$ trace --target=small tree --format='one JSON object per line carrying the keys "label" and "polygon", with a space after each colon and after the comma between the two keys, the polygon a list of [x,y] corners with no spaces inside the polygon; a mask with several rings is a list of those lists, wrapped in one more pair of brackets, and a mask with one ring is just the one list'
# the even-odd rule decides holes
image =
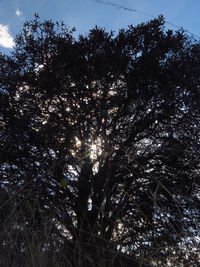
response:
{"label": "small tree", "polygon": [[[1,90],[0,140],[2,145],[0,149],[1,183],[2,190],[7,191],[15,201],[14,208],[22,216],[12,217],[12,224],[27,232],[29,241],[40,240],[44,250],[50,252],[56,249],[66,251],[72,249],[74,254],[70,253],[60,261],[78,266],[77,254],[83,265],[90,266],[104,265],[96,262],[97,256],[107,258],[109,253],[128,253],[129,257],[141,259],[164,266],[169,261],[176,266],[180,263],[190,262],[194,266],[198,263],[197,239],[199,228],[200,204],[199,191],[199,127],[200,45],[181,31],[164,31],[164,18],[160,17],[144,24],[120,30],[118,34],[109,33],[97,27],[91,30],[88,35],[81,35],[75,40],[73,36],[74,29],[70,30],[61,24],[50,21],[41,22],[36,15],[34,20],[25,23],[22,32],[17,36],[15,50],[11,56],[1,55],[0,82]],[[19,242],[22,251],[27,251],[23,238]],[[2,236],[2,242],[7,242]],[[5,222],[2,227],[6,228]]]}

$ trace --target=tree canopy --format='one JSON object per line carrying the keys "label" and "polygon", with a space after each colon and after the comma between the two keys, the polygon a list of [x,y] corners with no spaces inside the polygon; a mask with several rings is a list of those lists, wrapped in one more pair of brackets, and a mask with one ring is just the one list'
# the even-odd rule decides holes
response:
{"label": "tree canopy", "polygon": [[[52,252],[59,253],[62,266],[104,266],[103,262],[110,253],[124,257],[127,261],[133,259],[153,266],[187,266],[198,266],[199,261],[200,185],[199,177],[200,125],[200,105],[199,101],[200,75],[200,44],[182,31],[165,30],[163,16],[137,26],[130,26],[115,33],[96,27],[77,38],[73,37],[74,31],[63,24],[40,20],[37,14],[34,19],[25,23],[22,31],[16,38],[16,46],[11,56],[0,54],[0,172],[1,176],[0,183],[1,229],[0,240],[3,253],[11,253],[23,267],[23,257],[36,242],[40,242],[40,249],[52,260]],[[112,266],[127,266],[117,258]]]}

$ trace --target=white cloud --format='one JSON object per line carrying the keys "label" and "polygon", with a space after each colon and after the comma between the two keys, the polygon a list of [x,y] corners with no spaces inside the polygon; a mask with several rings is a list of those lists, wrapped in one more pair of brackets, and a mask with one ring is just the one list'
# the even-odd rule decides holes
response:
{"label": "white cloud", "polygon": [[17,17],[18,15],[18,17],[22,15],[22,12],[18,9],[17,8],[15,13]]}
{"label": "white cloud", "polygon": [[0,24],[0,46],[2,46],[6,48],[13,48],[14,46],[14,40],[12,36],[10,35],[9,30],[9,26],[7,25]]}

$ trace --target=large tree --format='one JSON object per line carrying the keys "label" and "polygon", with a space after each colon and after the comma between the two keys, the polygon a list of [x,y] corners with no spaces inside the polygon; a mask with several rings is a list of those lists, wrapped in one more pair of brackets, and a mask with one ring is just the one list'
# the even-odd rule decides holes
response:
{"label": "large tree", "polygon": [[[16,38],[16,46],[11,56],[0,55],[0,126],[0,153],[1,191],[0,198],[2,215],[1,220],[1,239],[3,251],[12,250],[19,262],[23,262],[19,255],[25,255],[29,248],[27,244],[33,244],[40,241],[41,249],[50,255],[55,250],[62,255],[59,262],[76,266],[101,266],[109,253],[116,255],[126,254],[128,258],[133,258],[159,266],[164,266],[170,262],[174,266],[190,263],[193,267],[198,265],[198,241],[200,210],[199,154],[200,142],[199,134],[200,114],[199,92],[200,84],[200,44],[181,31],[165,30],[163,17],[115,33],[96,27],[86,35],[81,35],[77,38],[73,37],[74,29],[70,30],[64,24],[47,21],[41,22],[36,15],[33,21],[25,22],[23,30]],[[120,262],[118,257],[113,266]]]}

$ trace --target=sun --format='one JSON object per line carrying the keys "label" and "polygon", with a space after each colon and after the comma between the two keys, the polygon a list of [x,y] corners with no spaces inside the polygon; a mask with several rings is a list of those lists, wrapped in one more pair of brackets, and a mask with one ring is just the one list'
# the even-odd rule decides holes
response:
{"label": "sun", "polygon": [[96,152],[97,150],[97,145],[96,144],[92,144],[91,147],[91,151],[92,151]]}
{"label": "sun", "polygon": [[[89,157],[92,163],[96,162],[101,155],[102,153],[102,142],[101,138],[97,138],[94,140],[87,140],[87,142],[83,145],[85,145],[85,149],[84,153],[80,154],[80,159],[88,158]],[[77,137],[75,137],[75,146],[73,150],[71,151],[74,157],[75,155],[76,157],[76,153],[81,151],[81,146],[83,142]]]}
{"label": "sun", "polygon": [[95,160],[97,156],[97,145],[94,143],[93,142],[90,146],[90,156],[91,160]]}

